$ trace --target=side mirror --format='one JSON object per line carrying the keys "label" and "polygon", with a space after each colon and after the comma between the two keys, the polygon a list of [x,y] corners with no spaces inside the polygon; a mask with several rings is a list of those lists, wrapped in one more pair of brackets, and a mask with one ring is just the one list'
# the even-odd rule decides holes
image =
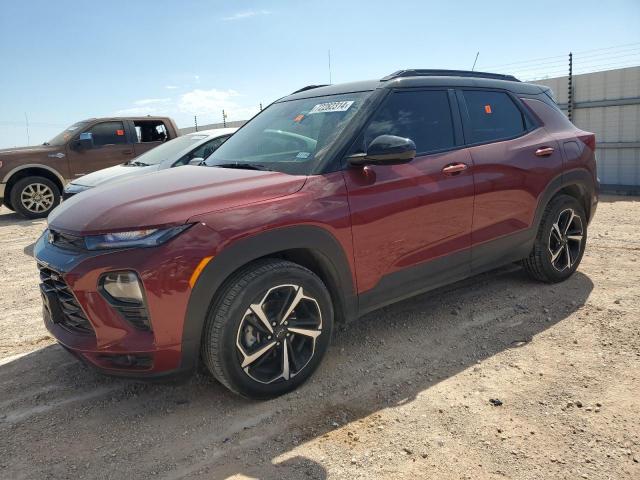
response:
{"label": "side mirror", "polygon": [[78,142],[78,146],[82,149],[89,149],[93,148],[94,145],[93,136],[91,132],[84,132],[80,134]]}
{"label": "side mirror", "polygon": [[410,139],[392,135],[380,135],[373,140],[367,148],[367,152],[363,154],[361,153],[352,155],[348,158],[349,164],[353,166],[372,165],[390,165],[407,163],[414,159],[416,155],[416,147],[414,142]]}
{"label": "side mirror", "polygon": [[195,157],[191,159],[188,164],[197,166],[202,164],[204,162],[204,158],[200,157]]}

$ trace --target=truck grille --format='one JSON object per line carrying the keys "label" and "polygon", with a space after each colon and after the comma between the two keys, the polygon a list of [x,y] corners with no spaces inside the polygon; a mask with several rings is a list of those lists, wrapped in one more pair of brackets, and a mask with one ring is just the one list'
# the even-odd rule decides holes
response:
{"label": "truck grille", "polygon": [[[58,302],[62,313],[61,318],[51,318],[54,322],[73,332],[94,335],[94,331],[90,323],[82,310],[75,297],[60,274],[48,268],[41,264],[38,264],[40,275],[41,284],[44,291],[54,295]],[[53,315],[53,312],[48,312]]]}

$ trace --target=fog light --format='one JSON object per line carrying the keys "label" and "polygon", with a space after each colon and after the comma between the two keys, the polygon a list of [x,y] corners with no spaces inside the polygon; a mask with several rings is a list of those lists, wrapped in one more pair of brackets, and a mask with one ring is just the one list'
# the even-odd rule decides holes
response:
{"label": "fog light", "polygon": [[141,283],[136,273],[131,271],[108,272],[102,276],[99,283],[99,289],[102,294],[115,310],[117,310],[126,321],[138,330],[150,331],[152,330]]}
{"label": "fog light", "polygon": [[138,277],[134,272],[128,271],[122,272],[113,272],[105,274],[102,278],[102,286],[107,293],[114,299],[119,301],[138,305],[142,305],[144,300],[140,283]]}

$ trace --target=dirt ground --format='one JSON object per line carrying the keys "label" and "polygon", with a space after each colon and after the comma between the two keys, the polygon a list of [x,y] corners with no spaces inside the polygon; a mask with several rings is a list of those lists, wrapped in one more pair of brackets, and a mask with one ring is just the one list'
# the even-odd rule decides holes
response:
{"label": "dirt ground", "polygon": [[558,285],[543,285],[530,281],[518,267],[503,268],[375,312],[339,330],[324,363],[311,381],[292,394],[261,404],[236,398],[207,375],[197,375],[184,384],[159,385],[106,378],[86,369],[54,343],[42,325],[37,272],[30,252],[45,222],[20,220],[3,207],[0,212],[0,479],[45,478],[153,478],[168,479],[233,478],[544,479],[640,479],[640,198],[604,197],[592,225],[587,250],[580,269],[570,280]]}

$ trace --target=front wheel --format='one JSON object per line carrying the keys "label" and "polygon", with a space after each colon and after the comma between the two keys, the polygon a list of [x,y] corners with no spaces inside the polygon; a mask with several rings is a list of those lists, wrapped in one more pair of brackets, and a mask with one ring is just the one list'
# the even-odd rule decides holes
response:
{"label": "front wheel", "polygon": [[57,185],[46,177],[28,177],[18,180],[11,189],[10,197],[11,205],[15,211],[24,217],[31,219],[47,217],[53,208],[59,204],[60,200],[60,191]]}
{"label": "front wheel", "polygon": [[248,398],[263,399],[275,397],[295,389],[309,378],[320,363],[329,346],[333,324],[334,313],[329,293],[321,280],[311,271],[295,263],[276,259],[268,259],[251,264],[233,276],[223,287],[207,319],[202,344],[202,357],[212,374],[229,389]]}
{"label": "front wheel", "polygon": [[528,274],[535,279],[543,282],[552,283],[563,281],[572,275],[580,264],[585,248],[587,237],[587,222],[584,209],[576,199],[567,195],[560,195],[552,200],[545,210],[538,231],[532,252],[522,263]]}

